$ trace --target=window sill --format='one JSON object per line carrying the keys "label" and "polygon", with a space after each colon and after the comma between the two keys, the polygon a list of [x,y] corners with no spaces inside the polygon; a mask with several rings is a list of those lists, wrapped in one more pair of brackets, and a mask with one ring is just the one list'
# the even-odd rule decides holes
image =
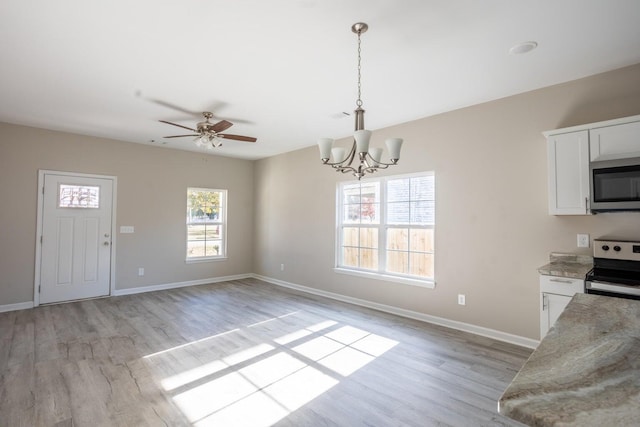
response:
{"label": "window sill", "polygon": [[187,264],[201,263],[208,262],[223,261],[227,260],[227,257],[205,257],[201,258],[194,258],[186,259],[185,262]]}
{"label": "window sill", "polygon": [[408,285],[434,289],[436,283],[432,280],[421,280],[404,277],[367,272],[336,267],[333,271],[337,273],[361,277],[372,279],[404,284]]}

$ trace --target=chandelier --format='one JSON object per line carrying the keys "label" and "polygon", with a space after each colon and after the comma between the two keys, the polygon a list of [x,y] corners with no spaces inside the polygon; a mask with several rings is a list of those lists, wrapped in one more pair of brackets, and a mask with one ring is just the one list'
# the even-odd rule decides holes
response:
{"label": "chandelier", "polygon": [[356,101],[354,141],[349,152],[343,147],[333,147],[334,140],[330,138],[319,138],[318,143],[322,163],[330,166],[342,173],[352,173],[359,180],[368,173],[373,173],[380,169],[385,169],[392,165],[396,165],[399,159],[402,142],[402,138],[390,138],[385,141],[389,153],[390,163],[381,162],[383,149],[369,146],[372,131],[364,130],[364,115],[365,111],[362,107],[361,92],[361,34],[368,30],[368,25],[364,23],[356,23],[351,28],[358,38],[357,61],[358,80],[357,89],[358,97]]}

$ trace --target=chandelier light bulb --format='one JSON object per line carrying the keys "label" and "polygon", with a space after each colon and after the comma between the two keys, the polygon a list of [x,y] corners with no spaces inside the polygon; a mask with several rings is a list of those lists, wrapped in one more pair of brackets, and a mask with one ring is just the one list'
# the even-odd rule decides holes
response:
{"label": "chandelier light bulb", "polygon": [[328,159],[330,158],[330,154],[332,150],[332,145],[334,141],[333,139],[329,138],[319,138],[318,143],[320,151],[320,158],[324,160],[324,159]]}
{"label": "chandelier light bulb", "polygon": [[356,142],[356,150],[358,154],[363,153],[367,153],[369,149],[369,144],[372,132],[368,130],[357,130],[354,134],[354,138]]}
{"label": "chandelier light bulb", "polygon": [[400,157],[400,152],[403,141],[403,139],[399,138],[390,138],[385,141],[386,144],[389,152],[390,157],[392,161],[397,161]]}
{"label": "chandelier light bulb", "polygon": [[331,149],[331,153],[334,162],[340,162],[340,163],[346,160],[345,155],[346,150],[342,147],[336,147]]}
{"label": "chandelier light bulb", "polygon": [[373,148],[369,148],[369,154],[372,159],[375,163],[380,163],[381,158],[383,150],[382,148],[372,147]]}

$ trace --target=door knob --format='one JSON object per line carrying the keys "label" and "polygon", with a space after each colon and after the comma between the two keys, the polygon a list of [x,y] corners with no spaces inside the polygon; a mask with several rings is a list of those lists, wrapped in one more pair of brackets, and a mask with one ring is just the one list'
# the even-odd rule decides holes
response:
{"label": "door knob", "polygon": [[110,234],[106,233],[105,232],[104,237],[108,238],[110,236],[108,235]]}
{"label": "door knob", "polygon": [[102,244],[105,246],[109,246],[109,242],[107,241],[106,241]]}

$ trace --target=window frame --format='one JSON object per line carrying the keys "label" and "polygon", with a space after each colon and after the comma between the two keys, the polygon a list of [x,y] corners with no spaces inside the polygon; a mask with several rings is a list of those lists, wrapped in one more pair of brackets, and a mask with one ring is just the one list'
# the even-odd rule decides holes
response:
{"label": "window frame", "polygon": [[[185,235],[186,239],[185,250],[185,263],[197,263],[223,260],[227,259],[227,232],[228,228],[227,224],[228,212],[228,191],[225,189],[221,189],[197,187],[187,187],[186,198],[186,202]],[[189,197],[189,191],[204,191],[213,193],[216,192],[220,194],[219,199],[219,205],[221,213],[216,221],[206,222],[206,225],[216,225],[220,227],[220,239],[212,239],[214,242],[220,240],[220,251],[218,255],[193,256],[189,256],[189,243],[194,240],[189,240],[189,227],[192,225],[198,225],[203,224],[198,222],[190,221],[189,208],[190,210]],[[204,243],[206,248],[207,239],[205,235]]]}
{"label": "window frame", "polygon": [[[337,183],[336,196],[335,258],[334,271],[338,273],[429,288],[435,288],[436,281],[435,276],[435,230],[436,226],[435,211],[435,174],[432,170],[416,173],[376,177],[357,181],[345,181]],[[378,261],[377,270],[341,265],[343,257],[343,228],[349,227],[349,223],[344,221],[345,203],[345,197],[344,190],[346,186],[360,183],[363,184],[377,182],[380,196],[379,203],[378,223],[364,223],[353,224],[359,229],[366,227],[378,228]],[[428,229],[433,230],[432,254],[433,258],[433,278],[428,278],[406,274],[390,272],[386,271],[387,254],[389,250],[387,246],[387,231],[394,228],[419,229]],[[391,180],[412,178],[429,177],[433,179],[434,203],[434,217],[433,224],[389,223],[387,219],[388,215],[388,205],[387,182]],[[406,252],[410,255],[412,252],[409,247]],[[359,242],[357,247],[361,247]],[[413,251],[418,253],[422,251]]]}

